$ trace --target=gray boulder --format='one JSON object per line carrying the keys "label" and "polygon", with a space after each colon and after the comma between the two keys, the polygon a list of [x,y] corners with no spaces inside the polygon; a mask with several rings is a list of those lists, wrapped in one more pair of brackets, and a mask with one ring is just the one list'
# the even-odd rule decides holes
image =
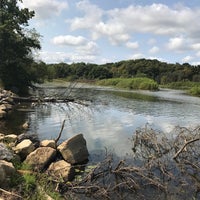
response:
{"label": "gray boulder", "polygon": [[55,178],[55,179],[60,181],[61,180],[65,181],[72,180],[74,178],[75,174],[74,166],[73,168],[71,165],[72,164],[65,162],[67,161],[61,160],[53,163],[51,163],[51,164],[48,169],[49,170],[47,170],[49,174]]}
{"label": "gray boulder", "polygon": [[0,160],[0,187],[5,187],[7,186],[9,182],[11,177],[16,173],[16,170],[11,162],[8,162],[4,160]]}
{"label": "gray boulder", "polygon": [[82,134],[79,134],[67,140],[60,144],[57,148],[60,152],[63,157],[67,162],[72,164],[81,163],[87,160],[89,155],[88,150],[86,145],[86,141],[83,136]]}
{"label": "gray boulder", "polygon": [[24,162],[32,166],[34,170],[38,170],[40,171],[48,167],[49,164],[55,159],[56,155],[56,150],[50,147],[40,147],[28,155]]}
{"label": "gray boulder", "polygon": [[13,157],[13,153],[9,150],[5,144],[1,143],[0,144],[0,160],[4,160],[8,161],[12,160],[14,156]]}

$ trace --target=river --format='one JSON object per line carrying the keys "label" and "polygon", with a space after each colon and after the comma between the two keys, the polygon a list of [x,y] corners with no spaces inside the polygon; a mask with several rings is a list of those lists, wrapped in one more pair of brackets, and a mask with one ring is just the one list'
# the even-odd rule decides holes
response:
{"label": "river", "polygon": [[[82,133],[86,139],[89,152],[94,157],[106,151],[112,152],[117,156],[122,157],[132,153],[131,148],[131,138],[136,129],[147,125],[153,128],[169,134],[176,126],[183,126],[191,128],[199,125],[200,113],[200,98],[190,96],[182,91],[176,90],[162,89],[156,92],[144,91],[136,91],[122,90],[105,87],[98,87],[85,84],[77,85],[72,85],[72,88],[65,85],[47,85],[43,85],[40,89],[35,92],[39,95],[50,95],[64,98],[69,96],[78,99],[83,100],[81,104],[77,103],[48,103],[32,105],[28,104],[20,104],[15,111],[10,115],[4,125],[4,129],[0,126],[0,131],[6,131],[9,133],[15,133],[19,134],[24,131],[18,128],[25,120],[29,122],[30,126],[28,130],[29,133],[37,133],[40,139],[51,139],[56,138],[60,130],[63,120],[67,120],[66,121],[60,142],[78,133]],[[87,106],[83,105],[82,103],[86,104]]]}

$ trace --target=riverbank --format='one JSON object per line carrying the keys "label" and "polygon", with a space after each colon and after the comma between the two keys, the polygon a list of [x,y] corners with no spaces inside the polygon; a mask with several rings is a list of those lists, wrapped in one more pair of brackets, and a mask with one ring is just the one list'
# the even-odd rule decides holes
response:
{"label": "riverbank", "polygon": [[[0,198],[8,200],[34,200],[38,199],[45,200],[63,200],[74,199],[78,200],[85,199],[108,199],[108,200],[121,198],[126,200],[139,199],[146,199],[150,200],[157,199],[174,199],[178,200],[195,199],[199,199],[200,195],[199,190],[199,160],[200,152],[199,148],[200,136],[199,127],[193,130],[182,127],[177,127],[175,134],[171,137],[165,135],[165,133],[155,131],[150,128],[147,127],[137,130],[133,135],[132,140],[132,150],[134,153],[133,158],[128,160],[122,159],[117,159],[107,152],[105,158],[91,166],[87,166],[83,164],[71,164],[65,161],[66,159],[61,149],[62,146],[66,156],[71,156],[67,149],[75,146],[80,148],[80,138],[85,149],[85,142],[82,135],[76,135],[56,147],[56,140],[42,141],[34,150],[35,144],[35,140],[31,140],[30,135],[17,136],[15,135],[0,135],[0,153],[1,156],[0,161]],[[77,149],[74,155],[77,159]],[[84,150],[79,151],[82,155]],[[81,160],[86,157],[80,156]],[[20,159],[24,159],[22,164]],[[13,155],[12,151],[17,153]],[[59,157],[63,156],[64,160]],[[76,176],[72,175],[76,172]],[[57,152],[60,151],[61,155]],[[22,155],[27,157],[21,157]]]}
{"label": "riverbank", "polygon": [[14,97],[18,96],[17,95],[11,92],[0,88],[0,120],[5,118],[8,113],[12,110],[14,105],[15,105],[14,98]]}
{"label": "riverbank", "polygon": [[186,81],[174,82],[160,85],[151,79],[143,78],[110,78],[112,79],[92,80],[77,80],[73,82],[70,82],[66,79],[54,79],[53,81],[45,83],[41,85],[46,85],[54,87],[56,85],[60,87],[72,87],[72,86],[76,87],[80,87],[85,86],[93,88],[98,87],[111,87],[120,89],[137,90],[144,90],[157,91],[161,88],[172,89],[177,90],[181,90],[185,91],[188,95],[199,97],[200,97],[200,83],[198,82]]}
{"label": "riverbank", "polygon": [[28,199],[49,199],[53,200],[57,196],[55,199],[61,199],[59,192],[54,190],[57,184],[62,184],[74,180],[76,173],[80,166],[85,166],[84,162],[87,163],[89,154],[87,149],[86,142],[82,134],[75,135],[58,145],[57,143],[59,139],[61,132],[56,140],[47,140],[39,141],[37,135],[25,134],[17,135],[13,134],[9,135],[0,134],[0,198],[2,197],[7,200]]}

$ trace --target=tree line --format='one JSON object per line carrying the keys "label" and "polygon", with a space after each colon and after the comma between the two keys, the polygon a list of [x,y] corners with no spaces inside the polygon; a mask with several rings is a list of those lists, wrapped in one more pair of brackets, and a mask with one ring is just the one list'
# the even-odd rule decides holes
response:
{"label": "tree line", "polygon": [[42,81],[42,80],[46,79],[50,80],[60,78],[66,79],[70,81],[75,80],[92,80],[114,78],[122,78],[141,77],[145,77],[150,78],[156,81],[160,84],[167,84],[173,82],[187,81],[200,82],[200,65],[196,66],[190,65],[189,63],[179,64],[180,63],[173,64],[162,62],[158,60],[142,59],[138,59],[136,60],[126,60],[118,62],[112,63],[101,64],[101,65],[89,63],[84,63],[84,62],[68,64],[66,63],[50,64],[46,64],[43,62],[38,63],[34,63],[36,76]]}

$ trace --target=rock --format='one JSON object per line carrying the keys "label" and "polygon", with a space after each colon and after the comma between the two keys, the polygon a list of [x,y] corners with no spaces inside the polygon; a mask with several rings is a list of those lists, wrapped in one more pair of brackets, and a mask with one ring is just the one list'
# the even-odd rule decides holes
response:
{"label": "rock", "polygon": [[19,143],[24,140],[27,139],[31,140],[33,143],[35,147],[39,147],[40,142],[38,138],[38,135],[36,134],[27,134],[23,133],[23,134],[18,135],[17,143]]}
{"label": "rock", "polygon": [[3,104],[0,105],[0,110],[5,111],[6,110],[6,106]]}
{"label": "rock", "polygon": [[29,124],[30,123],[26,122],[22,125],[22,128],[26,130],[27,129],[29,128]]}
{"label": "rock", "polygon": [[61,160],[56,162],[55,162],[50,165],[47,171],[48,171],[50,175],[54,177],[58,180],[60,181],[61,180],[68,181],[73,180],[74,176],[75,176],[75,172],[74,167],[71,166],[71,164],[66,162],[67,161]]}
{"label": "rock", "polygon": [[27,139],[26,139],[21,142],[14,148],[13,149],[17,155],[18,153],[23,161],[27,156],[29,154],[35,150],[35,148],[31,140]]}
{"label": "rock", "polygon": [[[10,104],[13,104],[14,103],[14,99],[12,97],[8,97],[4,100]],[[12,96],[12,95],[11,94],[11,96]]]}
{"label": "rock", "polygon": [[42,142],[41,140],[40,146],[43,147],[50,147],[55,149],[56,147],[56,145],[55,140],[43,140]]}
{"label": "rock", "polygon": [[89,155],[86,144],[86,140],[84,138],[82,134],[79,134],[67,140],[60,144],[57,148],[60,152],[64,159],[68,162],[72,164],[81,163],[87,160]]}
{"label": "rock", "polygon": [[3,105],[7,108],[4,110],[8,111],[12,110],[13,106],[11,104],[7,103],[6,103]]}
{"label": "rock", "polygon": [[4,118],[6,115],[6,111],[0,109],[0,119]]}
{"label": "rock", "polygon": [[1,187],[5,187],[7,186],[9,182],[11,177],[16,173],[16,170],[11,162],[8,162],[4,160],[0,160],[0,185]]}
{"label": "rock", "polygon": [[1,133],[0,134],[0,142],[4,140],[5,135]]}
{"label": "rock", "polygon": [[14,156],[13,157],[13,153],[9,150],[5,144],[1,143],[0,144],[0,160],[4,160],[8,161],[12,160]]}
{"label": "rock", "polygon": [[13,134],[8,134],[10,135],[5,135],[4,138],[5,142],[11,143],[12,142],[16,142],[18,137],[17,135]]}
{"label": "rock", "polygon": [[56,150],[50,147],[40,147],[36,149],[36,150],[29,154],[24,162],[32,166],[35,171],[40,170],[40,171],[47,167],[48,167],[49,164],[55,159],[56,155]]}

